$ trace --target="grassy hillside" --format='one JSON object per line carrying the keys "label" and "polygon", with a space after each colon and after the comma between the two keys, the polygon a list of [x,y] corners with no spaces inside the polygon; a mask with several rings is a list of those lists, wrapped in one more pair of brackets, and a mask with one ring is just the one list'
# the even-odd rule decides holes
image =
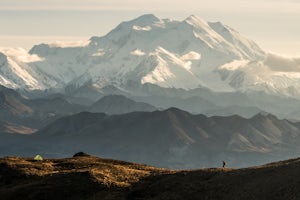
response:
{"label": "grassy hillside", "polygon": [[203,169],[188,171],[177,171],[155,168],[150,166],[88,156],[78,156],[78,157],[59,159],[46,159],[42,161],[36,161],[31,158],[8,157],[0,159],[0,195],[2,200],[13,199],[20,199],[24,200],[35,199],[104,199],[217,199],[282,199],[300,199],[300,159],[296,159],[274,163],[262,166],[241,169],[217,168]]}

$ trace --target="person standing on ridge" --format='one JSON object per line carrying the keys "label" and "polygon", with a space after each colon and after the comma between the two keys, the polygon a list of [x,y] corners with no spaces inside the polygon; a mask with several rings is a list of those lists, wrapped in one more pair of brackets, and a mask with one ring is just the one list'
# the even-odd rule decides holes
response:
{"label": "person standing on ridge", "polygon": [[226,166],[226,162],[224,160],[223,162],[223,168],[227,167]]}

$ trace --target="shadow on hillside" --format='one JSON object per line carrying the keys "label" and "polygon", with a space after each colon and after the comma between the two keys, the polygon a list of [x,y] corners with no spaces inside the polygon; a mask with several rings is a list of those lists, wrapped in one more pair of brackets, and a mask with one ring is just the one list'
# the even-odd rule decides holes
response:
{"label": "shadow on hillside", "polygon": [[258,199],[263,200],[271,199],[275,200],[290,199],[300,199],[300,172],[299,163],[295,165],[287,165],[256,168],[240,169],[236,170],[216,168],[193,171],[183,171],[172,174],[164,174],[146,177],[132,186],[128,194],[127,199],[133,200],[148,199],[158,199],[171,200],[178,199],[193,200],[197,199],[202,200],[220,199],[225,200],[254,200]]}

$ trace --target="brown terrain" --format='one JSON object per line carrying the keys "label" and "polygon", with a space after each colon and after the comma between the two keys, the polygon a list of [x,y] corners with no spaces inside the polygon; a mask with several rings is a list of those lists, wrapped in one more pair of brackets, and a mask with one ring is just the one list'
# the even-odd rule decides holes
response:
{"label": "brown terrain", "polygon": [[20,199],[24,200],[35,199],[43,200],[52,199],[70,199],[74,200],[79,199],[137,199],[183,199],[187,200],[192,199],[215,199],[246,200],[250,199],[257,200],[269,199],[292,200],[300,199],[300,159],[296,159],[278,162],[256,167],[239,169],[219,168],[211,168],[186,171],[177,171],[157,168],[149,166],[108,159],[104,159],[86,155],[71,158],[59,159],[45,159],[42,161],[36,161],[32,158],[6,157],[0,159],[0,200],[15,199]]}

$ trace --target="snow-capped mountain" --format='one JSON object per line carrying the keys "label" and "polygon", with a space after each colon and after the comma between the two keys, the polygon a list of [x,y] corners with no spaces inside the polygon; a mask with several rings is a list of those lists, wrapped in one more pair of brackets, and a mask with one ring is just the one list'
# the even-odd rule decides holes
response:
{"label": "snow-capped mountain", "polygon": [[264,60],[255,61],[245,60],[235,60],[231,62],[219,67],[218,71],[225,83],[229,85],[239,91],[245,92],[250,91],[263,91],[270,94],[279,94],[283,96],[288,96],[293,97],[300,98],[300,58],[296,59],[286,58],[271,54],[267,54]]}
{"label": "snow-capped mountain", "polygon": [[[104,37],[92,37],[89,48],[94,48],[94,56],[98,57],[99,63],[90,69],[73,83],[79,85],[83,82],[92,79],[94,84],[101,87],[108,82],[113,83],[120,87],[130,81],[138,82],[143,84],[148,83],[154,84],[162,87],[191,89],[203,86],[216,90],[232,90],[224,85],[219,77],[214,71],[217,67],[234,59],[247,59],[254,60],[261,59],[264,55],[263,51],[256,45],[252,42],[244,38],[232,29],[227,28],[220,23],[208,23],[195,16],[191,16],[183,21],[176,21],[168,19],[160,19],[152,15],[144,15],[134,20],[122,23]],[[224,37],[213,29],[219,30],[222,25],[228,32],[224,31]]]}
{"label": "snow-capped mountain", "polygon": [[7,87],[12,88],[19,88],[29,90],[42,90],[56,86],[58,81],[53,79],[49,76],[40,71],[34,67],[37,63],[44,60],[36,55],[32,55],[28,53],[23,49],[19,48],[2,48],[0,51],[0,84]]}
{"label": "snow-capped mountain", "polygon": [[265,53],[258,45],[243,36],[235,30],[219,22],[207,22],[193,15],[182,21],[178,21],[170,19],[160,19],[150,14],[141,16],[131,21],[123,22],[105,36],[101,37],[92,37],[87,43],[74,45],[58,44],[42,44],[34,46],[28,53],[20,49],[0,49],[0,84],[12,88],[18,88],[28,90],[43,90],[53,88],[62,89],[66,87],[72,87],[79,88],[87,84],[99,89],[104,87],[111,86],[127,92],[125,88],[128,83],[133,83],[142,85],[148,83],[164,88],[175,88],[188,90],[205,87],[217,92],[242,92],[261,91],[271,94],[285,95],[300,98],[300,59],[290,59]]}
{"label": "snow-capped mountain", "polygon": [[[150,83],[165,87],[186,88],[184,89],[196,88],[200,85],[204,85],[213,89],[218,89],[210,84],[210,80],[205,80],[207,73],[215,70],[218,66],[236,59],[258,60],[264,56],[263,51],[253,42],[248,40],[232,29],[220,23],[208,23],[193,15],[182,21],[177,21],[169,19],[160,19],[152,15],[144,15],[136,19],[122,23],[104,37],[92,37],[89,43],[79,46],[64,46],[49,44],[35,45],[28,54],[20,49],[5,49],[1,52],[5,54],[1,58],[2,64],[6,69],[1,68],[1,84],[9,87],[31,89],[45,89],[51,87],[62,87],[68,84],[82,85],[86,82],[91,81],[98,87],[109,85],[121,86],[130,80],[142,83]],[[213,81],[222,85],[218,76],[215,76]]]}

